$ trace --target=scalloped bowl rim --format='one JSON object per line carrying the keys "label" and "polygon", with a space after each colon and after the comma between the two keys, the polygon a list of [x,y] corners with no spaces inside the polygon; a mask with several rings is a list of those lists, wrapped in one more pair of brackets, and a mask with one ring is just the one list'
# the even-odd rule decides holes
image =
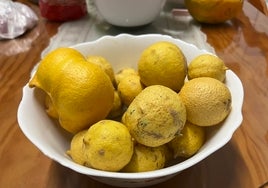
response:
{"label": "scalloped bowl rim", "polygon": [[[226,76],[227,85],[230,89],[231,86],[232,97],[238,97],[233,100],[233,109],[228,117],[220,128],[226,134],[220,142],[214,143],[209,148],[201,149],[198,153],[186,160],[177,164],[158,170],[146,172],[133,173],[115,172],[110,172],[98,170],[82,166],[75,163],[64,153],[64,154],[55,153],[43,145],[38,138],[34,136],[27,126],[29,119],[26,118],[32,117],[30,113],[24,112],[31,106],[36,104],[28,104],[35,97],[33,89],[30,89],[27,83],[23,89],[23,96],[18,109],[18,122],[22,131],[28,139],[48,157],[56,161],[62,165],[80,173],[91,176],[108,178],[123,179],[137,179],[156,178],[175,174],[196,164],[225,145],[231,138],[233,134],[243,121],[242,113],[242,109],[244,94],[242,83],[233,71],[227,69]],[[175,39],[167,35],[155,34],[149,34],[136,36],[127,34],[122,34],[115,36],[104,36],[94,41],[78,44],[71,47],[77,49],[83,53],[88,50],[82,50],[89,47],[94,48],[100,43],[107,43],[107,41],[114,41],[116,42],[124,40],[133,42],[139,40],[143,42],[145,41],[149,41],[147,44],[162,40],[174,42],[178,45],[183,46],[196,51],[199,53],[209,53],[208,51],[199,49],[195,46],[178,39]],[[228,83],[230,78],[234,83]],[[223,126],[228,123],[232,125],[227,126],[229,127]],[[194,57],[188,58],[186,55],[188,61]]]}

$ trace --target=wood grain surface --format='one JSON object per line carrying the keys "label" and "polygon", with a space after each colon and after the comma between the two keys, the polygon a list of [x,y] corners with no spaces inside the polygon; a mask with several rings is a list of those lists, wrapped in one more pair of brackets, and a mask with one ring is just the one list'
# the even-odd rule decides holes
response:
{"label": "wood grain surface", "polygon": [[[167,181],[152,187],[204,188],[248,188],[267,187],[268,175],[268,18],[262,13],[245,1],[242,12],[228,24],[210,25],[202,25],[202,31],[207,35],[207,39],[216,52],[225,62],[239,77],[243,83],[245,94],[243,109],[244,119],[240,128],[236,131],[228,144],[204,160]],[[15,40],[0,41],[0,165],[0,187],[9,188],[25,187],[30,188],[55,188],[90,187],[107,188],[111,186],[100,183],[64,167],[45,156],[24,136],[17,123],[17,109],[22,96],[22,87],[28,82],[30,73],[35,64],[40,60],[40,54],[49,43],[50,38],[56,33],[60,23],[51,22],[41,19],[36,27]],[[27,1],[21,1],[29,5],[39,16],[39,10],[37,6]]]}

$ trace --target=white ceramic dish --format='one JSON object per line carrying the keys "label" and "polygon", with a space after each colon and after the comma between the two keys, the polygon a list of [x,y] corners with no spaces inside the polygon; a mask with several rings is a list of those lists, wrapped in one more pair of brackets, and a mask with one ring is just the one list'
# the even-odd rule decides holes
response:
{"label": "white ceramic dish", "polygon": [[125,27],[133,27],[145,25],[151,23],[156,17],[160,15],[161,10],[162,10],[166,0],[94,0],[94,2],[99,12],[105,20],[109,23],[113,25]]}
{"label": "white ceramic dish", "polygon": [[[177,164],[160,170],[140,173],[128,173],[106,172],[85,167],[74,163],[66,153],[66,151],[69,147],[71,136],[55,125],[53,121],[47,116],[42,103],[42,96],[35,90],[29,88],[27,84],[23,89],[23,97],[18,109],[18,122],[21,129],[28,139],[46,155],[64,166],[80,173],[88,175],[92,178],[110,185],[129,187],[136,187],[152,185],[166,180],[201,161],[226,144],[231,138],[236,129],[239,127],[242,121],[242,116],[241,112],[244,94],[241,82],[234,72],[228,69],[226,77],[226,83],[232,94],[232,111],[228,117],[221,126],[216,126],[209,129],[206,142],[197,154],[186,160]],[[181,48],[189,63],[195,56],[208,52],[199,49],[193,45],[184,42],[164,35],[152,34],[147,35],[135,36],[124,34],[116,36],[106,36],[94,41],[75,45],[73,47],[81,52],[85,55],[92,54],[101,55],[108,59],[113,65],[115,72],[122,68],[131,66],[135,68],[141,52],[149,45],[158,41],[170,41],[176,44]]]}

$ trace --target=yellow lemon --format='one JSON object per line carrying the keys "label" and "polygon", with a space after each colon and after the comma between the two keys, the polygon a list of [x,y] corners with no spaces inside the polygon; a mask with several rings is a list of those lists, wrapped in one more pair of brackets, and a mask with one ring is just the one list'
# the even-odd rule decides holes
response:
{"label": "yellow lemon", "polygon": [[164,42],[157,42],[151,45],[145,49],[142,53],[140,58],[138,62],[138,72],[140,76],[142,82],[145,86],[156,85],[163,85],[170,88],[175,91],[179,91],[184,83],[186,75],[187,69],[186,59],[183,53],[179,47],[171,42],[167,42],[163,41]]}
{"label": "yellow lemon", "polygon": [[187,113],[187,120],[196,125],[203,126],[210,126],[215,125],[219,123],[225,119],[231,111],[231,107],[232,101],[231,94],[227,86],[223,83],[216,79],[208,77],[199,77],[186,82],[179,93],[179,95],[185,105]]}
{"label": "yellow lemon", "polygon": [[169,88],[161,85],[153,85],[145,88],[132,102],[128,108],[123,116],[122,120],[129,130],[134,139],[139,143],[148,146],[152,147],[156,147],[164,144],[168,142],[174,138],[176,134],[180,132],[184,125],[186,120],[186,111],[185,107],[177,93]]}
{"label": "yellow lemon", "polygon": [[81,53],[74,49],[61,47],[54,50],[50,52],[43,58],[39,64],[35,74],[29,83],[30,87],[37,87],[42,89],[45,91],[50,91],[52,86],[51,83],[56,82],[57,82],[59,74],[62,70],[62,67],[76,62],[79,61],[85,61],[84,57]]}
{"label": "yellow lemon", "polygon": [[123,105],[120,97],[117,90],[114,90],[114,97],[113,106],[109,113],[107,117],[113,119],[119,117],[123,114]]}
{"label": "yellow lemon", "polygon": [[122,81],[120,80],[123,80],[126,76],[135,75],[136,75],[137,77],[138,73],[134,68],[123,68],[123,69],[119,71],[119,72],[115,74],[115,78],[117,85]]}
{"label": "yellow lemon", "polygon": [[107,116],[113,105],[114,93],[114,88],[107,74],[97,65],[87,62],[79,52],[73,49],[59,48],[45,56],[43,60],[40,63],[35,74],[29,83],[29,87],[35,87],[43,89],[50,98],[50,104],[53,108],[53,114],[57,114],[60,125],[66,130],[72,133],[76,133],[87,128],[98,121],[105,118]]}
{"label": "yellow lemon", "polygon": [[188,73],[187,75],[189,80],[199,77],[211,77],[223,82],[225,80],[226,74],[226,70],[228,69],[225,65],[222,59],[221,59],[217,56],[210,54],[202,54],[193,59],[190,63],[188,67]]}
{"label": "yellow lemon", "polygon": [[59,117],[59,116],[56,109],[55,108],[50,97],[51,96],[46,95],[45,101],[46,111],[49,116],[53,118],[58,119]]}
{"label": "yellow lemon", "polygon": [[109,77],[113,84],[115,83],[115,76],[113,68],[110,62],[105,58],[101,56],[94,55],[90,55],[87,57],[87,61],[91,62],[92,63],[96,64],[102,68]]}
{"label": "yellow lemon", "polygon": [[120,97],[123,103],[127,106],[131,105],[130,104],[133,100],[144,88],[143,84],[141,83],[139,75],[128,75],[122,79],[118,85],[117,89]]}
{"label": "yellow lemon", "polygon": [[128,130],[125,125],[116,121],[110,120],[102,120],[91,126],[86,133],[84,137],[85,150],[85,154],[88,161],[87,162],[89,165],[96,169],[108,171],[118,171],[122,169],[126,164],[128,164],[132,157],[133,153],[133,141],[131,136]]}
{"label": "yellow lemon", "polygon": [[73,161],[81,165],[85,165],[87,160],[84,152],[85,148],[83,140],[84,138],[84,136],[87,131],[88,130],[83,130],[74,135],[71,141],[70,148],[67,152],[67,154],[71,157]]}
{"label": "yellow lemon", "polygon": [[174,159],[173,155],[174,156],[173,152],[168,145],[169,143],[169,142],[163,145],[161,145],[160,149],[161,149],[165,156],[165,166],[169,166],[173,164],[174,164]]}
{"label": "yellow lemon", "polygon": [[134,152],[130,162],[121,170],[124,172],[143,172],[161,169],[162,168],[165,166],[165,160],[166,162],[164,150],[162,147],[166,147],[163,145],[164,146],[154,147],[150,147],[139,144],[136,144],[134,148]]}
{"label": "yellow lemon", "polygon": [[198,21],[204,23],[208,23],[212,24],[225,22],[226,21],[235,17],[238,12],[242,10],[243,0],[185,0],[185,5],[192,17]]}
{"label": "yellow lemon", "polygon": [[180,134],[179,134],[171,141],[168,144],[172,150],[174,155],[174,158],[181,157],[190,157],[196,153],[202,146],[204,144],[205,138],[205,131],[204,127],[198,126],[191,123],[187,121],[183,129]]}

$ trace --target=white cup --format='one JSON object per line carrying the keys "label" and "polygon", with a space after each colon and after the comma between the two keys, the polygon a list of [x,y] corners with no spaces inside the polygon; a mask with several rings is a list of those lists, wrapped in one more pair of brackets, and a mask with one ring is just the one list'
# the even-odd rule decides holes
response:
{"label": "white cup", "polygon": [[113,25],[127,27],[132,27],[145,25],[150,23],[156,19],[159,15],[162,10],[164,5],[165,5],[166,0],[94,0],[94,2],[100,14],[107,22]]}

